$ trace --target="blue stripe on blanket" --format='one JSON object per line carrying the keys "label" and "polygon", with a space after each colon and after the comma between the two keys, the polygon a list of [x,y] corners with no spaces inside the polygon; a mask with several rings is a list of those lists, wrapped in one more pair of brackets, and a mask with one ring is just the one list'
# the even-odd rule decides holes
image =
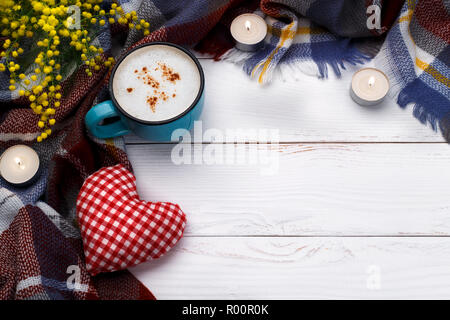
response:
{"label": "blue stripe on blanket", "polygon": [[397,82],[406,83],[413,81],[416,78],[415,69],[415,64],[407,54],[408,53],[408,49],[403,40],[401,32],[398,24],[392,28],[388,34],[386,41],[386,47],[389,52],[388,55],[390,59],[389,63]]}
{"label": "blue stripe on blanket", "polygon": [[[1,87],[0,94],[0,102],[10,102],[12,98],[11,91],[8,89],[9,85],[9,71],[4,71],[6,72],[0,72],[0,89]],[[0,60],[0,61],[6,65],[6,59],[4,58]]]}
{"label": "blue stripe on blanket", "polygon": [[311,56],[311,48],[310,43],[296,43],[291,46],[280,61],[281,62],[285,62],[289,63],[301,60],[309,60]]}
{"label": "blue stripe on blanket", "polygon": [[[41,277],[42,284],[45,289],[47,294],[51,300],[65,300],[68,298],[72,298],[72,296],[73,290],[69,289],[66,282],[56,281],[58,280],[50,279],[45,277]],[[63,295],[62,292],[66,292],[70,295]]]}
{"label": "blue stripe on blanket", "polygon": [[98,38],[101,48],[105,50],[103,51],[108,51],[112,48],[111,34],[109,31],[110,25],[109,27],[109,23],[100,28],[102,29],[101,30],[98,36]]}
{"label": "blue stripe on blanket", "polygon": [[337,76],[341,76],[341,69],[345,69],[344,63],[348,63],[354,65],[363,63],[371,59],[371,57],[359,51],[351,40],[347,38],[343,38],[330,42],[311,42],[311,54],[313,61],[317,64],[321,78],[326,78],[328,75],[328,65],[331,67]]}
{"label": "blue stripe on blanket", "polygon": [[450,91],[448,87],[443,83],[436,80],[433,76],[426,72],[423,72],[419,77],[424,83],[444,96],[448,99],[450,99]]}
{"label": "blue stripe on blanket", "polygon": [[332,34],[328,33],[318,33],[314,34],[310,34],[311,40],[311,42],[321,42],[336,41],[339,39],[338,37]]}
{"label": "blue stripe on blanket", "polygon": [[435,59],[432,63],[432,66],[436,69],[447,78],[450,79],[450,67],[449,69],[450,63],[450,46],[447,46]]}
{"label": "blue stripe on blanket", "polygon": [[243,66],[244,71],[249,75],[250,75],[255,66],[261,61],[265,59],[268,55],[270,52],[274,50],[276,46],[266,43],[264,49],[258,51],[248,59],[245,62]]}
{"label": "blue stripe on blanket", "polygon": [[424,124],[428,122],[435,131],[437,129],[438,121],[444,118],[450,111],[450,101],[443,95],[437,92],[423,82],[420,78],[416,78],[415,80],[407,84],[405,88],[400,91],[397,102],[403,109],[410,103],[414,104],[414,109],[413,113],[416,118]]}

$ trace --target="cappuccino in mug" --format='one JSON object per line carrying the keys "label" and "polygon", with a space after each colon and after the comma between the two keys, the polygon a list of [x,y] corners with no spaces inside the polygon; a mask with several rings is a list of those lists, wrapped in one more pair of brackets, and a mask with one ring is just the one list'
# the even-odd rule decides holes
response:
{"label": "cappuccino in mug", "polygon": [[147,140],[164,142],[171,141],[173,132],[178,129],[190,130],[194,122],[199,119],[204,105],[204,93],[205,81],[202,68],[197,58],[188,50],[175,44],[163,42],[152,42],[135,47],[119,60],[111,72],[111,79],[109,83],[109,89],[111,100],[104,101],[92,107],[85,116],[85,123],[91,134],[98,138],[111,138],[133,133]]}
{"label": "cappuccino in mug", "polygon": [[196,64],[189,55],[175,47],[164,45],[153,45],[140,48],[132,52],[124,58],[116,68],[112,82],[112,92],[117,103],[124,112],[139,120],[148,121],[165,121],[178,116],[187,110],[198,96],[200,88],[200,73]]}

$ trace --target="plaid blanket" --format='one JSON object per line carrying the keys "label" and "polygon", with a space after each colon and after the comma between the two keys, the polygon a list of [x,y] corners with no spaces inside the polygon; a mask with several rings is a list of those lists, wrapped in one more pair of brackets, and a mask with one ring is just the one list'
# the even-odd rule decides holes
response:
{"label": "plaid blanket", "polygon": [[[16,189],[0,181],[0,299],[7,299],[152,299],[151,293],[127,271],[110,273],[92,277],[87,274],[75,212],[76,197],[84,179],[101,167],[120,163],[131,170],[122,139],[98,140],[87,134],[84,124],[84,116],[91,106],[108,98],[107,84],[108,76],[105,69],[88,78],[83,70],[76,70],[63,84],[65,95],[56,114],[57,125],[49,139],[39,144],[34,142],[41,130],[36,126],[38,118],[27,105],[26,101],[13,97],[7,89],[7,79],[0,73],[0,153],[10,146],[20,143],[30,145],[39,153],[43,168],[41,178],[28,188]],[[118,0],[126,12],[136,10],[140,18],[144,18],[151,23],[152,33],[143,39],[137,30],[128,31],[106,27],[94,43],[103,47],[106,53],[111,54],[111,40],[125,38],[121,44],[124,49],[119,55],[135,45],[153,41],[167,41],[189,46],[196,44],[199,50],[214,53],[216,57],[233,57],[229,51],[232,45],[228,30],[231,19],[240,13],[258,10],[268,15],[271,34],[268,49],[241,60],[245,69],[263,82],[269,80],[278,64],[292,67],[297,60],[302,70],[325,76],[329,65],[338,74],[345,63],[359,63],[373,56],[372,45],[364,46],[362,42],[349,39],[385,34],[398,14],[403,1],[372,1],[322,0],[310,1],[270,0],[254,1],[232,0],[217,1],[213,0]],[[448,3],[436,0],[426,0],[410,6],[413,14],[407,14],[404,7],[400,18],[390,33],[382,51],[396,57],[396,68],[391,68],[400,86],[399,101],[416,103],[418,116],[426,120],[440,121],[441,129],[448,128],[448,45]],[[366,17],[358,10],[374,3],[382,6],[382,28],[369,34],[364,27]],[[414,51],[404,29],[408,18],[412,27],[417,22],[412,36],[417,38],[415,44],[430,56],[420,55],[416,67],[409,62]],[[424,49],[427,38],[423,34],[429,34],[434,41]],[[426,88],[426,94],[420,95],[416,88]],[[405,64],[400,69],[399,61]],[[433,110],[432,117],[426,116]]]}
{"label": "plaid blanket", "polygon": [[[122,140],[98,141],[87,136],[84,127],[84,115],[95,102],[105,98],[105,70],[89,78],[81,70],[75,72],[71,78],[64,83],[65,97],[56,115],[59,124],[51,138],[43,143],[35,143],[39,130],[37,123],[38,117],[26,105],[24,100],[17,100],[8,92],[6,75],[2,73],[0,80],[1,119],[0,128],[0,154],[7,148],[18,143],[30,145],[39,153],[43,171],[38,181],[26,188],[14,188],[0,180],[0,299],[154,299],[153,295],[128,271],[119,272],[91,277],[86,269],[83,253],[82,243],[76,220],[75,207],[76,196],[85,178],[100,167],[120,163],[130,168]],[[111,36],[109,32],[104,32],[94,41],[106,50],[111,48]]]}
{"label": "plaid blanket", "polygon": [[[360,64],[376,56],[375,62],[390,78],[392,86],[391,95],[402,108],[413,103],[415,116],[423,123],[429,123],[433,129],[440,128],[446,140],[450,142],[450,6],[446,0],[391,0],[387,1],[377,0],[366,1],[342,0],[305,0],[301,1],[279,0],[262,0],[229,12],[223,18],[213,33],[196,47],[201,51],[213,54],[216,59],[222,59],[241,64],[248,75],[257,79],[259,83],[268,83],[276,73],[287,78],[298,71],[327,78],[329,67],[339,76],[347,64]],[[234,49],[231,37],[224,37],[234,16],[246,12],[254,12],[264,16],[268,25],[268,35],[265,40],[265,48],[253,53],[247,53]],[[373,6],[380,8],[380,25],[373,29],[368,29],[368,21],[374,13]]]}
{"label": "plaid blanket", "polygon": [[[12,96],[8,89],[8,79],[0,72],[0,154],[7,148],[19,143],[32,146],[39,154],[43,169],[40,179],[28,188],[16,189],[0,180],[0,299],[154,299],[153,295],[128,271],[117,272],[90,277],[86,270],[81,239],[76,220],[75,204],[77,195],[84,180],[99,168],[120,163],[131,170],[122,139],[99,140],[89,136],[84,125],[84,116],[91,106],[108,98],[107,84],[109,75],[103,70],[88,78],[81,68],[63,83],[64,96],[56,114],[57,123],[51,136],[42,143],[34,143],[41,130],[37,127],[38,116],[34,114],[25,101]],[[213,0],[206,6],[206,2],[200,2],[120,0],[120,4],[126,12],[136,9],[139,17],[151,22],[152,33],[142,40],[142,34],[135,30],[129,31],[106,27],[94,42],[111,55],[112,39],[126,38],[121,45],[126,48],[138,43],[160,40],[189,45],[196,43],[214,26],[233,1],[222,3]]]}
{"label": "plaid blanket", "polygon": [[[389,28],[397,16],[403,0],[380,1],[376,0],[370,1],[338,0],[333,1],[317,0],[292,1],[288,0],[262,0],[260,3],[256,1],[245,9],[241,7],[237,10],[224,17],[222,23],[226,29],[236,15],[252,11],[265,17],[268,25],[268,35],[265,40],[264,48],[253,53],[248,53],[232,48],[233,44],[231,37],[227,48],[224,42],[223,48],[218,49],[216,44],[212,49],[205,42],[198,46],[199,51],[213,53],[216,59],[225,59],[242,65],[247,74],[257,79],[260,84],[270,82],[276,72],[284,76],[288,76],[298,71],[323,77],[327,76],[329,66],[339,76],[341,69],[345,69],[345,63],[354,65],[363,63],[372,58],[380,44],[378,40],[366,41],[366,37],[382,36]],[[380,28],[368,29],[367,24],[368,18],[373,12],[371,7],[375,5],[380,9]],[[217,39],[211,38],[207,42],[217,42]]]}
{"label": "plaid blanket", "polygon": [[435,130],[439,127],[447,141],[450,142],[450,13],[450,1],[432,0],[407,0],[403,6],[400,14],[393,27],[389,32],[381,50],[374,62],[389,75],[392,84],[391,95],[397,98],[397,103],[403,108],[410,104],[414,105],[413,114],[423,123],[428,123]]}

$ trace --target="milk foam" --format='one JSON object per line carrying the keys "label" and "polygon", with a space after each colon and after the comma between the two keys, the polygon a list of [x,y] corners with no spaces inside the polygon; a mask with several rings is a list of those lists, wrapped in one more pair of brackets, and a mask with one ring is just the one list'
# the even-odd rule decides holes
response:
{"label": "milk foam", "polygon": [[145,121],[162,121],[170,119],[182,113],[191,106],[198,94],[200,86],[200,73],[194,61],[184,52],[174,47],[162,45],[151,45],[139,49],[128,55],[118,66],[114,76],[112,87],[115,99],[122,109],[132,116]]}

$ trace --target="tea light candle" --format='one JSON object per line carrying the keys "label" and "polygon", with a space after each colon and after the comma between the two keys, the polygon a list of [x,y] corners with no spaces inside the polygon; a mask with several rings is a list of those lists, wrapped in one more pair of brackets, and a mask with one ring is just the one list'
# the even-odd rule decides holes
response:
{"label": "tea light candle", "polygon": [[236,48],[237,48],[243,51],[255,51],[263,46],[265,38],[267,34],[267,25],[263,18],[258,15],[248,13],[250,14],[243,14],[238,16],[233,20],[230,28],[231,34],[234,39],[236,43]]}
{"label": "tea light candle", "polygon": [[4,151],[0,158],[0,176],[6,181],[12,185],[17,186],[23,186],[33,181],[38,174],[40,163],[38,154],[31,148],[25,145],[15,145]]}
{"label": "tea light candle", "polygon": [[351,96],[354,101],[361,105],[366,106],[375,105],[379,103],[384,99],[387,94],[389,90],[389,81],[386,75],[381,71],[377,69],[373,68],[366,68],[358,70],[353,76],[350,91]]}

